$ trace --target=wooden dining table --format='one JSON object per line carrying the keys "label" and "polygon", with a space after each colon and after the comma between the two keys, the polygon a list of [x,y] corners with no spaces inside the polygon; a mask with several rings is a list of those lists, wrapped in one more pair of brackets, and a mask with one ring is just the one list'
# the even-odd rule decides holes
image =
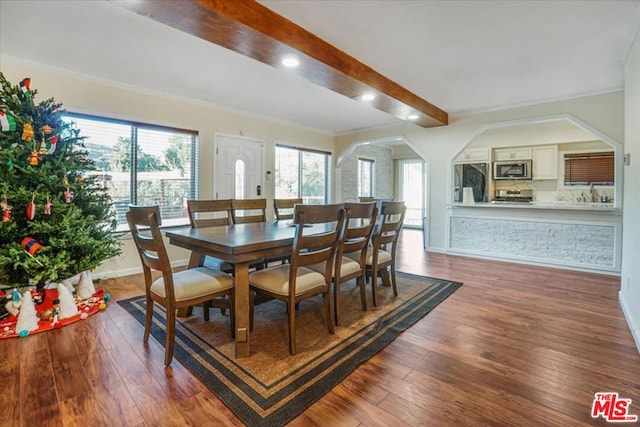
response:
{"label": "wooden dining table", "polygon": [[[291,253],[295,230],[290,221],[272,221],[268,222],[197,228],[165,232],[170,244],[193,251],[189,263],[189,268],[197,267],[203,255],[209,255],[231,263],[235,266],[235,336],[236,342],[235,353],[238,358],[250,356],[249,312],[249,265],[252,261]],[[320,225],[314,225],[307,233],[323,232],[327,229]]]}

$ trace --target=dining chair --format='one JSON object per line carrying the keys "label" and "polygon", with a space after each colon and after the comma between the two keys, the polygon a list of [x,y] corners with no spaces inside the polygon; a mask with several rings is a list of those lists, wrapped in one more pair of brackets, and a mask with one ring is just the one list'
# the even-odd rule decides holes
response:
{"label": "dining chair", "polygon": [[287,199],[274,199],[273,202],[274,208],[274,212],[276,220],[289,220],[293,219],[293,209],[296,204],[302,204],[303,202],[302,198],[289,198]]}
{"label": "dining chair", "polygon": [[[249,275],[250,288],[287,303],[289,342],[289,350],[292,355],[296,353],[296,312],[295,307],[296,303],[321,294],[324,300],[324,309],[329,333],[335,333],[331,304],[330,287],[335,252],[337,244],[343,236],[346,216],[343,204],[323,205],[300,205],[295,205],[293,221],[295,231],[290,264],[283,264],[254,272]],[[325,269],[323,273],[312,270],[309,266],[325,262]],[[308,225],[324,224],[325,228],[320,234]],[[253,324],[253,301],[251,301],[250,324]]]}
{"label": "dining chair", "polygon": [[[347,217],[344,235],[337,249],[333,278],[333,294],[335,321],[336,325],[340,325],[340,285],[355,278],[360,290],[361,304],[363,312],[367,310],[367,306],[365,290],[366,268],[367,251],[378,215],[378,210],[376,201],[366,203],[344,203]],[[354,258],[347,257],[350,253]]]}
{"label": "dining chair", "polygon": [[[195,200],[191,199],[187,201],[187,207],[191,228],[231,225],[232,221],[231,211],[232,205],[231,199],[209,200]],[[233,273],[234,269],[233,265],[218,258],[192,253],[191,257],[199,256],[199,260],[190,259],[189,265],[194,265],[194,261],[200,266],[204,266],[222,271],[226,273]]]}
{"label": "dining chair", "polygon": [[258,222],[266,222],[266,199],[232,199],[232,211],[231,209],[233,224],[238,224]]}
{"label": "dining chair", "polygon": [[[377,297],[376,292],[378,273],[382,279],[385,286],[392,286],[394,295],[398,295],[396,283],[396,277],[395,266],[397,243],[403,223],[406,210],[405,202],[395,202],[383,201],[379,203],[381,207],[377,226],[373,232],[371,238],[371,244],[367,250],[366,259],[366,264],[367,276],[371,278],[373,306],[377,306]],[[345,256],[354,259],[358,259],[358,253],[350,253]],[[391,278],[389,275],[389,266],[391,271]]]}
{"label": "dining chair", "polygon": [[[234,279],[229,275],[220,271],[202,267],[173,272],[160,230],[161,220],[159,206],[131,206],[126,215],[130,230],[142,264],[145,285],[146,307],[146,317],[143,341],[146,345],[149,338],[153,316],[153,306],[155,301],[166,309],[165,365],[169,365],[172,360],[175,336],[176,311],[181,308],[199,304],[224,296],[229,297],[230,323],[232,334],[234,329]],[[152,271],[159,271],[162,275],[155,280],[152,275]]]}

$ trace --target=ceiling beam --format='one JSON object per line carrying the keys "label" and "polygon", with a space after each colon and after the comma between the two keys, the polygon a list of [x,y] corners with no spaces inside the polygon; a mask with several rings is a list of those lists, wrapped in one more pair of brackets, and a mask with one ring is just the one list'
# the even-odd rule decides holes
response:
{"label": "ceiling beam", "polygon": [[295,55],[300,61],[300,66],[286,71],[303,77],[313,82],[350,98],[359,99],[365,92],[372,92],[377,95],[373,101],[361,101],[406,121],[411,114],[418,115],[412,122],[424,127],[430,127],[448,124],[448,113],[416,95],[344,52],[301,27],[253,0],[193,0],[167,1],[145,0],[140,1],[115,1],[120,5],[149,18],[277,68],[283,68],[282,58],[287,55]]}

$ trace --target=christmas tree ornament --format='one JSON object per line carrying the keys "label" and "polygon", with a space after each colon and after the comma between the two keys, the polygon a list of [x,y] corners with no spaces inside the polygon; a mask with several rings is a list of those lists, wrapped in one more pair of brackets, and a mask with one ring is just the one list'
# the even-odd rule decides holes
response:
{"label": "christmas tree ornament", "polygon": [[43,135],[40,146],[39,153],[39,154],[43,155],[47,153],[47,148],[45,140],[44,135]]}
{"label": "christmas tree ornament", "polygon": [[26,96],[30,96],[30,87],[31,79],[29,78],[24,78],[20,83],[20,88],[22,91]]}
{"label": "christmas tree ornament", "polygon": [[45,135],[51,134],[53,132],[53,128],[52,128],[48,125],[43,125],[41,129]]}
{"label": "christmas tree ornament", "polygon": [[29,236],[27,237],[26,237],[21,241],[21,245],[26,252],[31,256],[33,256],[40,251],[43,247],[36,239],[30,236]]}
{"label": "christmas tree ornament", "polygon": [[13,159],[10,157],[9,157],[6,163],[9,169],[12,169],[14,165]]}
{"label": "christmas tree ornament", "polygon": [[12,206],[8,204],[8,201],[6,195],[5,195],[0,203],[0,207],[2,210],[2,222],[3,222],[7,223],[11,221],[11,218]]}
{"label": "christmas tree ornament", "polygon": [[21,333],[24,331],[30,332],[38,329],[38,325],[39,319],[36,313],[35,305],[32,299],[30,290],[26,290],[22,298],[22,305],[18,317],[15,330]]}
{"label": "christmas tree ornament", "polygon": [[65,192],[64,190],[64,194],[65,202],[67,203],[71,203],[71,201],[74,195],[74,193],[72,190],[71,192],[68,186]]}
{"label": "christmas tree ornament", "polygon": [[25,123],[23,126],[23,130],[22,134],[21,139],[25,141],[29,141],[33,139],[34,135],[34,131],[32,125],[29,123]]}
{"label": "christmas tree ornament", "polygon": [[29,158],[29,164],[32,166],[37,166],[39,162],[40,159],[37,151],[32,151]]}
{"label": "christmas tree ornament", "polygon": [[57,288],[60,302],[59,307],[59,318],[64,319],[69,318],[79,313],[75,302],[72,294],[61,282]]}
{"label": "christmas tree ornament", "polygon": [[35,192],[32,197],[32,201],[28,204],[26,211],[26,215],[29,220],[33,220],[35,217],[36,212],[35,197],[36,197]]}
{"label": "christmas tree ornament", "polygon": [[58,140],[59,140],[59,135],[54,135],[48,139],[48,143],[47,144],[48,148],[47,150],[47,154],[52,154],[55,152]]}
{"label": "christmas tree ornament", "polygon": [[62,181],[62,185],[67,186],[69,185],[69,182],[67,176],[65,176],[67,175],[63,176]]}
{"label": "christmas tree ornament", "polygon": [[76,175],[77,182],[79,183],[80,187],[80,189],[84,189],[84,179],[82,175],[78,174],[79,175]]}
{"label": "christmas tree ornament", "polygon": [[51,211],[52,203],[49,196],[47,196],[47,202],[45,203],[43,211],[45,215],[51,215]]}
{"label": "christmas tree ornament", "polygon": [[16,121],[14,116],[3,111],[0,111],[0,127],[3,132],[15,132],[16,128]]}

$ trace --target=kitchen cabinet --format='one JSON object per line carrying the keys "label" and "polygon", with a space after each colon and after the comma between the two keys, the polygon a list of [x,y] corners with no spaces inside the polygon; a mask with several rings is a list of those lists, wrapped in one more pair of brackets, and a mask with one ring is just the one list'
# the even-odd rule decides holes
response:
{"label": "kitchen cabinet", "polygon": [[513,160],[527,160],[532,159],[532,147],[528,146],[524,146],[520,147],[514,147],[494,149],[494,160],[498,161]]}
{"label": "kitchen cabinet", "polygon": [[478,162],[489,162],[489,147],[484,148],[470,148],[466,149],[462,152],[455,158],[455,162],[461,163]]}
{"label": "kitchen cabinet", "polygon": [[540,180],[547,179],[557,179],[557,158],[558,156],[557,145],[550,145],[548,146],[534,146],[532,149],[533,162],[532,160],[532,179],[536,179]]}

